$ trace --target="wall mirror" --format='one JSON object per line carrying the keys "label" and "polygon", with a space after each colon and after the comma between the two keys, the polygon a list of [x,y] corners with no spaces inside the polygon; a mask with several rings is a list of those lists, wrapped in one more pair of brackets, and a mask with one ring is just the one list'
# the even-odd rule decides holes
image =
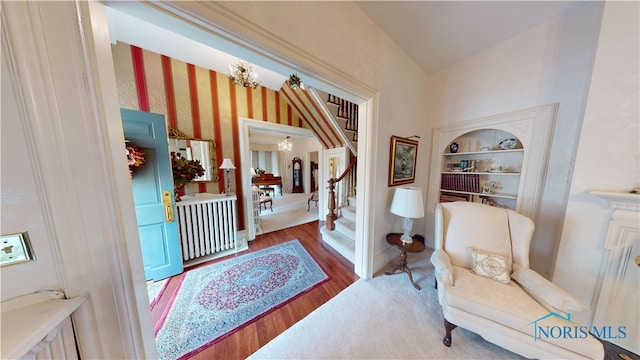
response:
{"label": "wall mirror", "polygon": [[215,153],[215,144],[212,140],[192,138],[188,136],[176,129],[168,127],[169,145],[169,152],[174,152],[179,154],[189,160],[199,160],[205,171],[204,175],[191,181],[198,182],[218,182],[219,177],[215,167],[216,162]]}

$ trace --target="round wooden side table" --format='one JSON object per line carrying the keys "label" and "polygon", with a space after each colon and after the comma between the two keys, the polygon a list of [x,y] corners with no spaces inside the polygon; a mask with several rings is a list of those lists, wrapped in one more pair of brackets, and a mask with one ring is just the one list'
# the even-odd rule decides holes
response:
{"label": "round wooden side table", "polygon": [[410,281],[417,290],[421,290],[421,287],[413,281],[412,273],[407,266],[407,252],[417,253],[424,251],[425,247],[423,237],[419,235],[412,236],[414,242],[410,243],[403,243],[401,239],[401,233],[389,233],[386,237],[387,243],[400,250],[401,250],[400,261],[393,269],[384,273],[387,275],[392,275],[399,271],[407,273]]}

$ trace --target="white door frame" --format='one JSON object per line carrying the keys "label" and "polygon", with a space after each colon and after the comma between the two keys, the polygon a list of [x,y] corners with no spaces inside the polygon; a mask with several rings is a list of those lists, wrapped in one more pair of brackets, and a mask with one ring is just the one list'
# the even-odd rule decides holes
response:
{"label": "white door frame", "polygon": [[[329,171],[330,163],[329,159],[333,157],[339,158],[339,164],[337,172],[335,175],[336,179],[343,172],[348,164],[348,159],[350,150],[346,147],[339,147],[341,148],[328,149],[319,154],[319,177],[323,179],[322,186],[319,186],[319,190],[321,189],[324,191],[319,191],[319,203],[327,205],[321,207],[319,211],[319,215],[321,219],[325,219],[328,213],[328,186],[327,184],[328,180],[332,175]],[[340,206],[339,201],[341,200],[336,197],[336,207]]]}
{"label": "white door frame", "polygon": [[244,202],[244,212],[246,228],[247,240],[250,241],[255,239],[256,235],[254,224],[254,212],[249,210],[253,208],[253,202],[251,188],[251,173],[250,169],[251,165],[249,130],[254,129],[276,131],[283,135],[315,137],[313,133],[310,129],[295,127],[242,117],[239,117],[238,125],[239,135],[240,162],[244,168],[241,172],[242,176],[242,182],[244,198],[240,200]]}

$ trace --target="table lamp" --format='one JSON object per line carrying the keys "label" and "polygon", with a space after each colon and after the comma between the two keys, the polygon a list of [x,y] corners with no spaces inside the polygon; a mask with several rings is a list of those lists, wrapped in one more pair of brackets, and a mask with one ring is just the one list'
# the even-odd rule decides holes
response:
{"label": "table lamp", "polygon": [[401,237],[402,243],[412,243],[413,241],[411,234],[413,223],[413,218],[420,218],[424,217],[424,210],[421,189],[416,187],[401,187],[396,189],[392,201],[390,211],[394,214],[403,217],[403,226],[402,224],[403,234]]}
{"label": "table lamp", "polygon": [[231,169],[236,169],[232,162],[230,158],[224,158],[222,163],[219,168],[220,169],[226,170],[227,178],[227,189],[225,193],[225,194],[229,195],[233,195],[234,194],[230,192],[230,182],[229,173]]}

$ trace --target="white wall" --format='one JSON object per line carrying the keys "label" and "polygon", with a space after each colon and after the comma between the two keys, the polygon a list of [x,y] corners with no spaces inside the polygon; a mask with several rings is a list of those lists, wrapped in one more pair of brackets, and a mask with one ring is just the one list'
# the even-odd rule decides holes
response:
{"label": "white wall", "polygon": [[2,52],[2,81],[1,166],[1,221],[0,226],[3,235],[28,231],[32,248],[37,258],[36,261],[3,267],[1,271],[0,292],[1,302],[22,295],[49,289],[62,289],[61,281],[58,279],[56,263],[59,261],[53,243],[52,235],[47,226],[48,221],[47,210],[41,199],[42,192],[40,179],[34,171],[33,151],[30,147],[32,141],[24,132],[23,125],[26,125],[19,108],[19,103],[14,93],[13,77],[9,73],[5,48]]}
{"label": "white wall", "polygon": [[[434,127],[475,118],[559,102],[559,109],[540,213],[532,246],[531,267],[548,276],[552,265],[556,245],[559,240],[569,182],[571,178],[572,164],[583,114],[601,15],[602,3],[590,2],[548,22],[511,38],[429,76],[427,81],[429,85],[427,118]],[[430,221],[427,225],[428,240],[432,239],[433,225]],[[433,219],[433,209],[428,209],[427,219]]]}
{"label": "white wall", "polygon": [[[589,194],[588,190],[602,190],[628,192],[633,188],[640,186],[640,94],[639,89],[640,73],[639,2],[606,2],[591,85],[575,163],[560,246],[552,280],[587,304],[592,304],[603,253],[603,245],[610,215],[609,206],[605,201]],[[591,312],[576,314],[583,323],[590,323]]]}

